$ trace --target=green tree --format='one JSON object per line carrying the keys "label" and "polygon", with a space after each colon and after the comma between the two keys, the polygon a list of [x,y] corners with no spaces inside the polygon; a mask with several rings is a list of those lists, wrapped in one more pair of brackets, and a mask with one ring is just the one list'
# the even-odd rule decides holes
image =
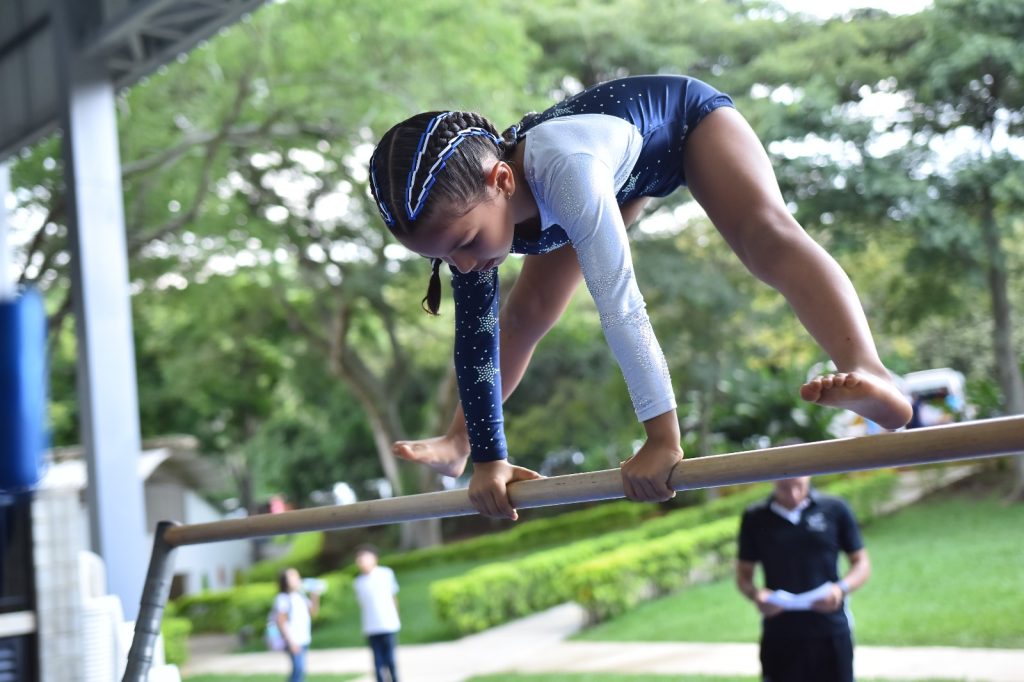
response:
{"label": "green tree", "polygon": [[[933,176],[951,211],[945,221],[930,227],[946,232],[941,241],[964,248],[948,249],[985,275],[993,320],[994,365],[1008,413],[1024,414],[1024,384],[1018,347],[1014,342],[1013,311],[1009,283],[1008,243],[1014,243],[1021,224],[1016,218],[1024,202],[1024,174],[1020,169],[1020,158],[1000,148],[1008,137],[1020,139],[1024,126],[1024,46],[1019,39],[1024,31],[1024,6],[1009,0],[939,0],[930,15],[927,38],[910,51],[905,85],[914,89],[915,127],[927,135],[942,135],[955,130],[971,130],[973,141],[945,173],[941,168]],[[1020,494],[1024,494],[1024,463],[1019,464]],[[998,147],[997,137],[1005,141]]]}
{"label": "green tree", "polygon": [[684,0],[666,3],[655,0],[536,0],[529,3],[515,3],[516,11],[525,14],[530,37],[545,51],[541,70],[534,82],[560,93],[569,88],[591,85],[611,78],[648,73],[681,73],[712,81],[720,88],[740,94],[744,89],[741,73],[745,65],[764,50],[764,46],[788,41],[800,35],[803,21],[793,18],[782,22],[761,11],[767,3],[730,0]]}
{"label": "green tree", "polygon": [[[273,320],[306,342],[308,353],[321,357],[321,370],[348,386],[369,425],[380,468],[398,495],[406,487],[389,445],[434,417],[423,376],[442,383],[448,353],[431,354],[451,337],[446,324],[427,321],[416,305],[427,276],[426,265],[392,244],[367,194],[365,162],[371,144],[390,124],[417,111],[444,106],[485,110],[499,121],[516,119],[529,104],[522,87],[539,53],[526,38],[520,22],[505,15],[496,1],[467,5],[448,0],[424,4],[309,1],[273,4],[128,92],[119,103],[131,271],[141,288],[174,277],[190,286],[216,275],[260,270],[270,278],[260,294],[281,314]],[[18,186],[34,188],[31,200],[50,214],[26,253],[25,278],[48,287],[56,322],[67,310],[62,194],[53,148],[42,146],[19,165]],[[252,428],[224,435],[224,450],[243,451],[245,439],[258,431]],[[252,414],[240,405],[224,407],[236,414]],[[241,386],[232,400],[249,400]],[[249,335],[272,332],[255,326]]]}
{"label": "green tree", "polygon": [[[899,326],[922,325],[937,315],[945,319],[946,336],[964,341],[964,335],[956,332],[968,316],[976,319],[977,297],[987,297],[991,365],[984,372],[997,378],[1004,413],[1024,412],[1024,385],[1014,319],[1014,273],[1020,271],[1021,158],[1011,150],[1021,139],[1024,99],[1024,52],[1019,37],[1024,29],[1024,7],[1012,0],[937,0],[933,8],[911,17],[893,17],[877,12],[857,13],[852,21],[829,21],[800,40],[760,54],[749,70],[771,90],[786,85],[793,96],[790,106],[765,119],[775,131],[800,139],[787,130],[806,128],[809,134],[801,139],[818,152],[793,155],[782,168],[782,180],[796,200],[801,220],[838,246],[858,249],[878,240],[893,244],[903,255],[903,282],[895,282],[889,294],[891,314]],[[881,119],[866,112],[865,102],[886,99],[900,108]],[[934,341],[919,332],[918,344],[935,347]],[[1020,488],[1024,493],[1024,462],[1018,461]]]}

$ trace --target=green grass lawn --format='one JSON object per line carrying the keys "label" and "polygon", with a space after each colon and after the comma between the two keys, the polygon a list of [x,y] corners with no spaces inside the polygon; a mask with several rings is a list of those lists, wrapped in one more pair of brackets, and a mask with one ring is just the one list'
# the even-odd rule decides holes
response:
{"label": "green grass lawn", "polygon": [[[938,495],[876,522],[864,532],[873,567],[872,579],[850,602],[856,621],[857,644],[902,646],[925,645],[1024,648],[1024,512],[1024,504],[1006,504],[1004,487],[997,483],[981,494],[974,485]],[[576,639],[622,641],[688,641],[731,642],[756,641],[760,623],[751,604],[739,596],[729,578],[644,604],[631,612],[580,634]]]}
{"label": "green grass lawn", "polygon": [[[518,674],[502,674],[472,677],[466,682],[759,682],[758,678],[748,677],[732,677],[698,676],[614,674],[594,673],[576,673],[572,674],[540,674],[536,675]],[[954,680],[943,680],[931,679],[917,682],[963,682]],[[894,682],[880,679],[870,679],[862,682]]]}

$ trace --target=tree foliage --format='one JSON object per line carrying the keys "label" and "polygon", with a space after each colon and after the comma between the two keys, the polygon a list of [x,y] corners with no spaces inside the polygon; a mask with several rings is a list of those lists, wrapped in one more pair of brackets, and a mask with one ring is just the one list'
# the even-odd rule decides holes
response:
{"label": "tree foliage", "polygon": [[[800,221],[844,263],[861,292],[886,362],[901,371],[948,365],[965,371],[987,410],[1014,411],[1020,371],[1021,212],[1024,184],[1020,161],[1024,103],[1024,8],[1013,0],[936,0],[934,8],[906,17],[869,9],[826,21],[788,15],[773,3],[735,0],[561,0],[410,3],[294,0],[273,3],[118,98],[143,429],[147,436],[177,431],[200,436],[205,453],[229,461],[245,493],[283,490],[300,502],[339,479],[357,483],[386,475],[398,491],[423,484],[394,461],[387,446],[392,438],[430,435],[446,417],[441,404],[450,398],[451,315],[431,320],[418,309],[429,270],[388,236],[368,195],[366,163],[372,144],[391,124],[417,111],[444,108],[481,110],[500,127],[586,85],[630,73],[679,72],[698,76],[733,94],[772,154],[784,193]],[[676,384],[688,453],[703,454],[753,447],[788,436],[825,438],[831,413],[801,404],[794,391],[810,364],[823,359],[776,293],[751,279],[705,219],[685,217],[685,191],[655,203],[633,242],[637,271]],[[512,452],[531,467],[578,449],[591,469],[616,465],[640,435],[618,367],[602,342],[594,305],[583,293],[538,350],[525,380],[506,408]],[[76,441],[73,338],[68,320],[66,218],[57,137],[24,152],[12,173],[24,227],[23,279],[45,289],[53,323],[54,422],[59,443]]]}

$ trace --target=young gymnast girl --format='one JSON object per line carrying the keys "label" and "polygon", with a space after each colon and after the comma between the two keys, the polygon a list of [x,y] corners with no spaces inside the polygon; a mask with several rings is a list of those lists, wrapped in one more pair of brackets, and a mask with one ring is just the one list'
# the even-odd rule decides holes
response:
{"label": "young gymnast girl", "polygon": [[[645,444],[621,467],[625,494],[636,501],[661,501],[675,495],[668,483],[672,469],[683,456],[675,402],[666,361],[651,326],[634,274],[626,231],[649,197],[663,197],[685,184],[748,270],[783,294],[799,319],[834,362],[838,372],[810,380],[799,389],[803,400],[849,409],[887,428],[901,428],[911,417],[911,406],[891,380],[878,355],[858,297],[847,275],[825,250],[812,240],[786,209],[768,155],[730,97],[691,77],[659,75],[624,78],[594,86],[539,114],[529,115],[499,136],[494,126],[480,114],[454,111],[422,113],[394,126],[382,137],[370,161],[371,191],[384,221],[400,243],[433,261],[433,273],[424,306],[436,314],[440,301],[439,264],[449,264],[455,301],[455,358],[460,406],[447,433],[434,439],[395,443],[394,453],[450,476],[460,476],[471,456],[474,468],[469,488],[472,502],[482,514],[517,519],[506,492],[507,484],[539,475],[508,463],[501,404],[519,383],[537,343],[562,314],[582,277],[594,299],[607,341],[624,375],[637,417],[647,433]],[[510,253],[527,254],[520,274],[499,314],[498,267]]]}

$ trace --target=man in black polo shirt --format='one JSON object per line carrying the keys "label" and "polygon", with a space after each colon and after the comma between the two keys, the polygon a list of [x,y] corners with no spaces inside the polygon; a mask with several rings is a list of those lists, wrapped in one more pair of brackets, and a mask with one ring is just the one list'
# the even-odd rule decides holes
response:
{"label": "man in black polo shirt", "polygon": [[[760,657],[764,682],[853,682],[853,642],[845,597],[866,582],[870,574],[870,562],[854,516],[844,500],[819,493],[811,488],[809,477],[777,480],[771,498],[747,508],[742,518],[736,575],[738,589],[756,605],[763,616]],[[848,555],[850,567],[844,578],[838,579],[838,559],[840,550]],[[756,565],[762,564],[765,587],[758,588],[754,581]]]}

